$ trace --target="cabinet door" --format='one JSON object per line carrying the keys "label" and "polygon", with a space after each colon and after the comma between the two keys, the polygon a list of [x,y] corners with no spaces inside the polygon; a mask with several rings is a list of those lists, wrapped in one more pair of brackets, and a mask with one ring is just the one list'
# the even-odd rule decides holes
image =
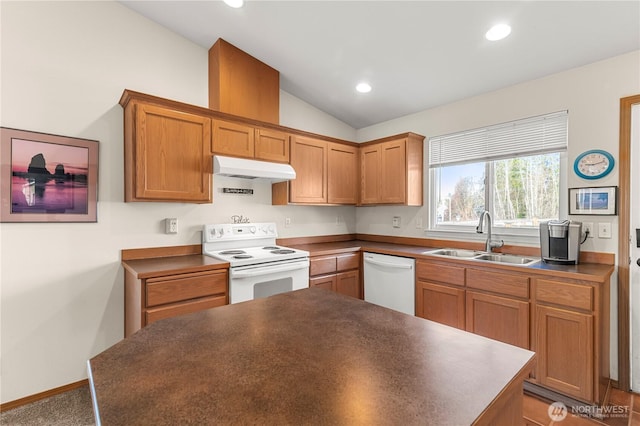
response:
{"label": "cabinet door", "polygon": [[586,314],[544,306],[537,306],[536,313],[536,351],[538,355],[538,362],[536,378],[542,385],[546,385],[566,394],[589,401],[593,400],[593,316]]}
{"label": "cabinet door", "polygon": [[290,160],[290,154],[289,135],[286,133],[274,130],[264,129],[256,129],[255,138],[255,158],[258,159],[268,161],[288,163]]}
{"label": "cabinet door", "polygon": [[328,203],[335,204],[356,204],[358,191],[358,148],[350,145],[334,143],[328,143],[328,186],[327,190],[328,196]]}
{"label": "cabinet door", "polygon": [[296,172],[296,179],[290,182],[290,201],[294,203],[327,203],[327,142],[310,138],[298,136],[293,136],[291,144],[291,159],[290,163]]}
{"label": "cabinet door", "polygon": [[383,143],[381,149],[381,175],[382,177],[380,189],[380,203],[386,203],[401,204],[405,203],[406,197],[406,139],[397,140]]}
{"label": "cabinet door", "polygon": [[360,283],[360,274],[358,270],[352,270],[354,271],[343,272],[336,274],[336,292],[338,293],[356,298],[362,299],[362,289]]}
{"label": "cabinet door", "polygon": [[211,174],[211,159],[209,151],[211,136],[211,122],[209,118],[153,105],[135,104],[135,161],[130,165],[136,169],[126,175],[135,175],[134,196],[126,193],[126,201],[141,201],[146,200],[157,201],[206,202],[212,201],[210,188]]}
{"label": "cabinet door", "polygon": [[331,275],[315,277],[310,278],[309,283],[309,287],[316,287],[321,288],[332,291],[336,291],[336,274]]}
{"label": "cabinet door", "polygon": [[437,322],[464,330],[465,328],[465,290],[456,288],[445,286],[423,281],[418,281],[416,287],[416,316]]}
{"label": "cabinet door", "polygon": [[467,291],[466,296],[466,330],[473,333],[527,349],[529,348],[529,303],[523,301],[486,294]]}
{"label": "cabinet door", "polygon": [[254,153],[255,129],[251,126],[236,123],[214,120],[213,125],[212,152],[218,154],[241,157],[254,158]]}
{"label": "cabinet door", "polygon": [[381,173],[381,144],[374,144],[365,146],[360,148],[361,174],[360,204],[375,204],[379,202],[380,196],[380,182],[382,178]]}

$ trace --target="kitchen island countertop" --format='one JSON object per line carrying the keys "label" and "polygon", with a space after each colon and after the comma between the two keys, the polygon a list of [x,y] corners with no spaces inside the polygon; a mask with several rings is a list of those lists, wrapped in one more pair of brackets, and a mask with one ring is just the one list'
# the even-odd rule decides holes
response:
{"label": "kitchen island countertop", "polygon": [[311,288],[208,310],[155,322],[91,359],[88,366],[92,394],[99,424],[421,424],[514,424],[521,421],[522,383],[534,366],[535,353],[320,289]]}

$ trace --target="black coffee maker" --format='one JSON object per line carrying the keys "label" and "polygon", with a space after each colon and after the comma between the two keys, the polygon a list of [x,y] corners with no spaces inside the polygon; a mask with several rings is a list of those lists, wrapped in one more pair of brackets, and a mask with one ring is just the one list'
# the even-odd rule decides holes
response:
{"label": "black coffee maker", "polygon": [[541,256],[543,260],[548,263],[565,264],[578,264],[580,252],[580,245],[582,237],[582,223],[577,221],[563,220],[551,220],[540,224],[540,238]]}

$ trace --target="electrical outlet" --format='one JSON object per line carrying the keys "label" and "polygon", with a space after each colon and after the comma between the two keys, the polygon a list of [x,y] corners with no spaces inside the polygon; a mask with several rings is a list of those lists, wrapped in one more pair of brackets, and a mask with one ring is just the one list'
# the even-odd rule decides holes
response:
{"label": "electrical outlet", "polygon": [[344,219],[340,216],[336,216],[335,220],[335,224],[336,226],[340,226],[342,224],[343,220]]}
{"label": "electrical outlet", "polygon": [[422,217],[420,216],[419,215],[416,219],[416,228],[421,230],[423,222],[422,221]]}
{"label": "electrical outlet", "polygon": [[168,234],[177,234],[178,232],[178,219],[176,218],[166,218],[165,221],[165,233]]}
{"label": "electrical outlet", "polygon": [[400,228],[401,218],[398,216],[394,216],[393,219],[392,223],[394,228]]}
{"label": "electrical outlet", "polygon": [[583,222],[582,227],[583,225],[583,232],[586,233],[587,233],[588,230],[588,238],[593,238],[596,236],[593,222]]}
{"label": "electrical outlet", "polygon": [[285,219],[285,227],[287,227],[287,228],[291,226],[291,218],[287,217]]}
{"label": "electrical outlet", "polygon": [[599,223],[598,226],[599,226],[598,233],[599,238],[612,238],[611,227],[611,223],[607,222],[603,222],[605,223]]}

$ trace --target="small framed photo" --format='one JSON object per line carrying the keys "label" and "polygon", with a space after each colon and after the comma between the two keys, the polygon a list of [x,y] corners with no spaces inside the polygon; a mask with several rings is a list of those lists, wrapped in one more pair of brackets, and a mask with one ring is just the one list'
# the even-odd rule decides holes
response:
{"label": "small framed photo", "polygon": [[569,215],[617,215],[617,186],[611,187],[601,187],[573,188],[569,189]]}
{"label": "small framed photo", "polygon": [[68,137],[0,127],[0,222],[97,222],[98,141]]}

